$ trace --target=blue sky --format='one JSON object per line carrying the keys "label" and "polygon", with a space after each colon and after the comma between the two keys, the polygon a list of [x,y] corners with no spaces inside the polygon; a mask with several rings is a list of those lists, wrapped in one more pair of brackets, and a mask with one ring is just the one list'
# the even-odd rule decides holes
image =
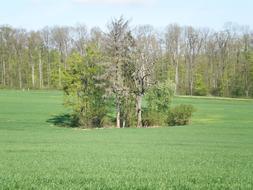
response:
{"label": "blue sky", "polygon": [[2,0],[0,8],[0,25],[7,24],[17,27],[22,27],[28,29],[39,29],[46,25],[50,26],[57,25],[65,25],[86,24],[88,27],[97,26],[104,28],[110,19],[122,15],[127,19],[131,19],[133,25],[142,24],[150,24],[156,27],[163,27],[171,23],[177,23],[181,25],[190,25],[198,27],[210,27],[216,29],[221,29],[226,22],[234,22],[243,25],[248,25],[253,29],[253,0]]}

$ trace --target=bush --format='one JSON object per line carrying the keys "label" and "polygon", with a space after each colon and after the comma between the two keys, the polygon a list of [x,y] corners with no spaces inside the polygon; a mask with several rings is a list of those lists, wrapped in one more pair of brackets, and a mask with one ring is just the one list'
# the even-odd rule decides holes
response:
{"label": "bush", "polygon": [[160,126],[164,125],[166,123],[164,122],[166,119],[166,115],[163,113],[152,111],[153,112],[146,110],[144,110],[142,116],[142,125],[143,127]]}
{"label": "bush", "polygon": [[77,113],[79,112],[74,113],[74,117],[78,126],[82,128],[99,128],[103,127],[103,121],[104,123],[105,114],[101,111],[102,112],[98,112],[92,111],[92,113],[85,112],[80,114],[81,113]]}
{"label": "bush", "polygon": [[198,86],[200,87],[196,87],[194,91],[194,95],[199,96],[206,96],[208,93],[207,89],[205,88],[207,87],[201,86],[203,87]]}
{"label": "bush", "polygon": [[163,82],[159,82],[148,89],[147,93],[145,94],[146,106],[143,110],[142,115],[142,124],[144,127],[157,126],[161,126],[165,124],[166,122],[167,114],[170,109],[170,106],[172,98],[174,94],[174,84],[170,81],[165,81]]}
{"label": "bush", "polygon": [[180,105],[171,109],[168,114],[167,120],[167,124],[170,126],[174,126],[185,125],[189,124],[191,118],[193,113],[195,110],[193,106],[191,105]]}
{"label": "bush", "polygon": [[166,81],[164,82],[159,82],[155,85],[150,88],[147,92],[145,96],[145,98],[147,102],[147,107],[150,113],[151,112],[156,112],[163,113],[167,113],[170,107],[171,101],[174,94],[174,84],[170,81]]}
{"label": "bush", "polygon": [[196,78],[196,83],[194,91],[194,95],[199,96],[206,96],[208,92],[207,89],[207,88],[203,80],[203,77],[201,75],[197,75]]}

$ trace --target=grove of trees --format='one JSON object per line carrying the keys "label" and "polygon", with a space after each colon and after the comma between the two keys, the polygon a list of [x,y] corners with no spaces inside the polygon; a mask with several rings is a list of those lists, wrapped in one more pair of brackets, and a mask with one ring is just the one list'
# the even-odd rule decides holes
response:
{"label": "grove of trees", "polygon": [[[149,25],[131,27],[128,21],[122,18],[111,20],[105,32],[96,26],[89,31],[85,25],[79,25],[75,27],[58,26],[52,27],[47,27],[37,31],[29,31],[4,25],[0,27],[0,88],[34,89],[63,89],[68,96],[66,103],[72,106],[81,119],[82,125],[101,125],[104,116],[107,108],[106,101],[109,97],[113,97],[116,115],[116,124],[117,128],[135,125],[140,128],[145,124],[142,118],[150,114],[155,115],[155,110],[167,110],[164,101],[169,101],[169,97],[174,93],[178,95],[207,95],[233,97],[253,97],[253,33],[248,27],[229,23],[225,25],[223,30],[217,31],[207,28],[196,28],[189,26],[180,26],[176,24],[170,24],[163,30],[157,30]],[[144,112],[142,106],[145,95],[150,109]],[[163,98],[159,99],[162,93]]]}

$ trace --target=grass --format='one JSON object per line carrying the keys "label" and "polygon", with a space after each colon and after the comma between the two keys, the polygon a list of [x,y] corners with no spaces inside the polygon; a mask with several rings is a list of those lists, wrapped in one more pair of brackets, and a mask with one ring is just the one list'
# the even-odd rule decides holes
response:
{"label": "grass", "polygon": [[194,105],[198,110],[194,115],[191,126],[160,128],[136,129],[132,128],[124,129],[81,130],[73,128],[55,127],[50,120],[56,116],[65,114],[66,110],[62,105],[62,93],[58,91],[33,91],[27,92],[7,90],[0,90],[0,189],[153,189],[204,189],[239,189],[248,190],[253,189],[253,100],[240,100],[205,98],[198,98],[176,97],[173,104],[185,103]]}

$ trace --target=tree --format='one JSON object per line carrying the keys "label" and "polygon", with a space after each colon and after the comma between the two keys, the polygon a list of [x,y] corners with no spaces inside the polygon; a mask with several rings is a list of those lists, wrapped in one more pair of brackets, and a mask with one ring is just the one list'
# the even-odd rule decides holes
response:
{"label": "tree", "polygon": [[23,29],[18,29],[20,30],[15,30],[15,40],[14,45],[15,51],[15,55],[17,67],[18,78],[19,88],[22,89],[23,87],[23,82],[24,78],[23,73],[25,66],[24,68],[25,62],[24,63],[25,55],[25,50],[27,43],[26,45],[27,40],[26,42],[27,35],[26,37],[26,31]]}
{"label": "tree", "polygon": [[13,71],[12,66],[10,62],[11,56],[14,52],[13,51],[13,44],[15,39],[14,35],[14,31],[11,27],[7,26],[4,26],[0,27],[0,53],[1,59],[0,57],[1,65],[1,82],[4,87],[10,85],[8,86],[12,87],[12,83],[13,79],[12,74]]}
{"label": "tree", "polygon": [[136,106],[137,126],[138,128],[142,127],[142,99],[150,85],[155,84],[155,81],[151,81],[153,72],[154,72],[154,65],[159,54],[159,50],[160,50],[158,42],[153,29],[151,26],[145,25],[147,26],[141,26],[136,29],[136,54],[135,56],[136,60],[135,65],[135,69],[133,73],[133,78],[135,86],[134,91],[134,92],[136,99]]}
{"label": "tree", "polygon": [[73,108],[74,116],[78,120],[78,124],[84,127],[101,127],[103,124],[103,119],[106,114],[105,99],[104,97],[105,93],[105,82],[102,77],[103,67],[99,64],[101,61],[101,57],[99,52],[97,52],[96,48],[92,46],[86,47],[86,55],[82,56],[78,53],[74,53],[68,58],[67,62],[69,65],[68,69],[64,73],[64,82],[63,89],[65,93],[66,97],[65,103]]}
{"label": "tree", "polygon": [[196,30],[192,27],[186,27],[185,30],[185,54],[187,66],[186,68],[187,72],[188,89],[188,93],[191,95],[193,95],[194,83],[194,72],[196,61],[197,56],[199,55],[203,40],[200,35],[199,31]]}
{"label": "tree", "polygon": [[47,87],[50,88],[51,86],[51,73],[52,75],[51,66],[51,60],[50,55],[51,43],[52,43],[50,39],[51,37],[51,31],[49,27],[46,27],[42,29],[41,34],[43,42],[43,43],[45,50],[45,59],[47,70],[46,68],[47,72]]}
{"label": "tree", "polygon": [[[113,19],[108,26],[108,32],[106,36],[106,51],[109,56],[108,58],[110,63],[108,68],[108,72],[110,75],[111,89],[115,96],[116,112],[116,127],[119,128],[121,127],[122,115],[122,110],[121,106],[124,105],[122,101],[126,98],[129,93],[129,88],[125,85],[126,79],[123,71],[125,67],[124,66],[129,63],[129,54],[131,54],[131,48],[132,44],[130,40],[132,39],[130,30],[128,25],[128,21],[125,21],[122,16],[118,19]],[[124,116],[123,119],[124,121]]]}
{"label": "tree", "polygon": [[218,47],[218,69],[217,67],[218,79],[217,84],[218,88],[220,88],[222,92],[222,95],[227,95],[228,86],[227,83],[227,73],[226,73],[228,65],[229,47],[229,45],[231,37],[229,31],[225,31],[225,32],[216,33],[216,39]]}
{"label": "tree", "polygon": [[78,25],[74,28],[73,29],[74,34],[73,35],[72,39],[74,42],[74,46],[76,50],[81,54],[79,55],[85,55],[86,45],[87,45],[88,37],[87,27],[84,25],[80,25],[80,24]]}
{"label": "tree", "polygon": [[70,38],[69,33],[70,29],[67,27],[56,27],[52,29],[52,35],[54,47],[60,54],[60,58],[58,68],[58,77],[59,87],[63,86],[62,85],[62,67],[65,71],[67,67],[66,60],[69,52],[69,48]]}
{"label": "tree", "polygon": [[44,84],[43,86],[43,63],[42,58],[44,46],[43,45],[43,40],[41,37],[40,33],[36,32],[31,32],[28,38],[29,57],[31,68],[32,87],[34,88],[35,86],[35,69],[36,63],[38,64],[37,68],[38,68],[39,88],[43,88]]}
{"label": "tree", "polygon": [[181,28],[176,24],[172,24],[174,25],[170,25],[167,27],[167,31],[165,35],[166,45],[166,51],[170,58],[173,65],[174,65],[175,69],[175,93],[178,94],[179,78],[179,60],[181,56],[182,52],[182,45]]}

